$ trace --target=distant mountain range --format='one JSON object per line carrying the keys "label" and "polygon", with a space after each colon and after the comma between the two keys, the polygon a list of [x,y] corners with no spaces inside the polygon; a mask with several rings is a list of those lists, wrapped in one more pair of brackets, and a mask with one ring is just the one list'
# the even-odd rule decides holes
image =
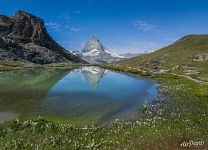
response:
{"label": "distant mountain range", "polygon": [[124,59],[124,57],[119,55],[115,53],[110,52],[107,48],[102,45],[96,36],[92,36],[88,42],[87,43],[85,47],[81,52],[77,51],[71,52],[74,54],[80,57],[87,62],[93,64],[104,64],[118,61]]}
{"label": "distant mountain range", "polygon": [[[119,54],[113,53],[108,49],[100,42],[96,36],[92,36],[82,51],[76,51],[70,52],[62,47],[56,42],[54,41],[48,33],[45,27],[44,22],[42,19],[33,15],[23,11],[17,11],[14,16],[8,17],[0,14],[0,61],[19,61],[27,63],[43,64],[58,63],[84,63],[99,64],[116,63],[114,64],[130,67],[140,68],[140,69],[153,72],[175,70],[182,72],[191,74],[198,73],[202,73],[204,76],[208,74],[207,64],[208,56],[208,34],[200,35],[189,35],[182,38],[178,40],[172,44],[159,50],[150,53],[140,54],[133,54],[129,53],[125,54]],[[0,63],[0,67],[2,66]]]}
{"label": "distant mountain range", "polygon": [[133,54],[129,53],[125,54],[119,54],[111,52],[111,51],[101,44],[101,43],[96,36],[92,36],[88,42],[87,43],[85,47],[81,52],[79,51],[72,51],[73,54],[80,57],[84,60],[89,63],[96,64],[105,64],[114,62],[137,56],[139,55],[137,54]]}
{"label": "distant mountain range", "polygon": [[39,64],[62,63],[85,63],[87,62],[93,64],[103,64],[110,63],[118,61],[137,56],[138,55],[128,53],[126,54],[117,54],[112,52],[105,47],[101,44],[97,37],[93,36],[90,39],[83,50],[81,52],[77,51],[73,51],[71,52],[65,49],[52,39],[52,38],[48,33],[45,27],[44,22],[41,18],[35,16],[24,11],[17,11],[14,16],[8,17],[0,14],[0,60],[13,61],[19,61],[27,63],[27,62],[32,63]]}
{"label": "distant mountain range", "polygon": [[39,64],[60,63],[83,63],[84,61],[78,57],[72,54],[68,51],[55,42],[48,33],[44,25],[44,21],[40,18],[26,12],[22,11],[17,11],[15,15],[11,17],[3,16],[5,15],[0,15],[0,60],[4,60],[21,61],[30,62]]}
{"label": "distant mountain range", "polygon": [[126,53],[124,54],[118,54],[121,56],[126,59],[138,56],[144,54],[142,53],[135,54],[131,53]]}

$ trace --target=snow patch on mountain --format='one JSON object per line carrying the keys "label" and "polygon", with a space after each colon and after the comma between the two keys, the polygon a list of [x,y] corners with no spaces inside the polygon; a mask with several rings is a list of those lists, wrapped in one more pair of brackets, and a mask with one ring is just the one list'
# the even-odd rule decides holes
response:
{"label": "snow patch on mountain", "polygon": [[82,55],[85,56],[97,56],[101,54],[101,52],[97,49],[92,49],[91,51],[87,52],[83,52]]}
{"label": "snow patch on mountain", "polygon": [[104,51],[112,56],[112,57],[125,58],[125,57],[120,55],[116,53],[111,52],[111,51],[106,50]]}

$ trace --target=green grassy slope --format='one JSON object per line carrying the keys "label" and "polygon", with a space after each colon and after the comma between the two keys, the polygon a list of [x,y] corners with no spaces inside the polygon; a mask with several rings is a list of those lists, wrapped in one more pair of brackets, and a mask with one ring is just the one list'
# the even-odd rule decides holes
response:
{"label": "green grassy slope", "polygon": [[208,67],[206,67],[208,64],[208,60],[200,61],[194,61],[194,60],[199,53],[199,55],[204,54],[208,54],[208,35],[206,34],[202,35],[189,35],[184,37],[180,39],[174,43],[157,51],[147,54],[146,54],[126,60],[117,63],[115,64],[124,67],[131,67],[138,68],[142,69],[149,68],[154,65],[160,65],[161,69],[171,69],[177,66],[180,66],[174,71],[184,71],[182,66],[185,66],[196,67],[200,69],[200,74],[203,76],[208,75]]}

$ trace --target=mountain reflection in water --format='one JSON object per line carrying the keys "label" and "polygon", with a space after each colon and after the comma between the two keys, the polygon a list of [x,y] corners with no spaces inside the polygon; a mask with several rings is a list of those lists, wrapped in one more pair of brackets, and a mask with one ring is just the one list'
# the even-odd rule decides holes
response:
{"label": "mountain reflection in water", "polygon": [[97,67],[93,66],[89,67],[85,67],[81,68],[81,71],[84,75],[87,81],[89,81],[89,82],[93,88],[94,89],[95,89],[105,74],[105,73],[109,72],[108,71],[102,68]]}
{"label": "mountain reflection in water", "polygon": [[16,117],[25,118],[33,116],[43,116],[51,119],[55,118],[56,119],[69,120],[75,122],[82,122],[87,123],[112,120],[117,118],[124,119],[128,119],[137,114],[138,107],[143,104],[145,100],[153,99],[157,94],[157,89],[158,85],[152,81],[120,73],[115,72],[98,67],[92,66],[87,66],[72,70],[60,69],[36,69],[22,70],[10,72],[5,72],[0,74],[0,114],[15,114]]}

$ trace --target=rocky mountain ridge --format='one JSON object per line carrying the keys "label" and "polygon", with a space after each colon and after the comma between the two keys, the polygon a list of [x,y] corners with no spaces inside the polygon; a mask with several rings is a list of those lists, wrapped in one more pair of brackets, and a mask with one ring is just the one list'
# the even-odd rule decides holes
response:
{"label": "rocky mountain ridge", "polygon": [[17,11],[14,16],[10,17],[5,16],[0,14],[0,60],[24,61],[40,64],[61,63],[83,63],[84,61],[78,57],[72,54],[66,50],[53,40],[51,36],[48,34],[44,24],[44,21],[40,18],[26,12],[22,11]]}

